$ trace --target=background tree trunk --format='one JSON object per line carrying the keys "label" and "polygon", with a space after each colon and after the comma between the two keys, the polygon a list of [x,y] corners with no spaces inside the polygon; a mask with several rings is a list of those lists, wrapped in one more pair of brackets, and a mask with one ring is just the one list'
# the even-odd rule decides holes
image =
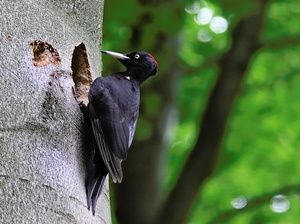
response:
{"label": "background tree trunk", "polygon": [[[0,1],[0,25],[1,29],[0,46],[0,87],[1,91],[0,98],[0,215],[1,223],[110,223],[110,212],[108,188],[101,194],[95,217],[87,209],[85,187],[86,170],[84,153],[83,134],[83,118],[73,94],[73,88],[74,84],[71,71],[72,55],[75,47],[84,42],[89,59],[91,73],[95,76],[100,74],[100,47],[102,31],[102,17],[103,1],[97,0],[84,2],[80,1],[32,1]],[[38,56],[39,52],[47,54]],[[42,42],[32,42],[38,39]],[[33,56],[34,49],[37,55]]]}
{"label": "background tree trunk", "polygon": [[[164,176],[164,165],[159,163],[165,162],[164,157],[166,153],[163,149],[169,139],[166,132],[166,128],[176,120],[176,112],[174,102],[177,80],[182,71],[176,56],[180,44],[179,39],[180,28],[182,23],[184,10],[184,2],[179,3],[176,1],[142,1],[136,1],[139,6],[135,11],[133,21],[129,24],[124,23],[132,32],[131,38],[128,40],[128,44],[123,44],[118,51],[125,52],[130,52],[134,50],[139,50],[146,51],[154,55],[158,63],[158,75],[149,79],[141,88],[141,98],[140,113],[135,137],[127,158],[122,164],[124,172],[124,177],[121,184],[115,185],[116,213],[117,219],[119,223],[152,223],[155,218],[166,195],[162,188],[162,183]],[[126,7],[119,2],[114,4],[111,2],[104,7],[106,11],[105,16],[105,22],[113,22],[113,12]],[[114,64],[110,71],[117,71]]]}

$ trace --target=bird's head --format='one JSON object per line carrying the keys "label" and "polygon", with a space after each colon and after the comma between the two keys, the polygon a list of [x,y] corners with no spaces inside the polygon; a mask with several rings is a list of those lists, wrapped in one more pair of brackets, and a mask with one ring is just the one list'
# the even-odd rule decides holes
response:
{"label": "bird's head", "polygon": [[158,64],[154,57],[150,54],[146,52],[141,51],[124,54],[119,53],[110,51],[107,51],[101,50],[102,53],[109,55],[119,60],[127,69],[127,70],[124,74],[135,79],[141,83],[151,76],[153,76],[157,74],[158,68]]}

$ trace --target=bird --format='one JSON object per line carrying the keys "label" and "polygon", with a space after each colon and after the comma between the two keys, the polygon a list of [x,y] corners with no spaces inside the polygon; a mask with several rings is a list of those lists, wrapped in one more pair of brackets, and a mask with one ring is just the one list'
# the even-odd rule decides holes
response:
{"label": "bird", "polygon": [[105,77],[99,77],[95,79],[91,86],[88,96],[89,102],[85,110],[86,116],[90,123],[95,142],[96,148],[91,168],[87,175],[86,184],[87,204],[89,211],[92,206],[92,214],[95,215],[96,205],[99,196],[103,187],[107,174],[109,173],[114,183],[122,183],[123,173],[121,164],[126,158],[128,152],[133,140],[139,113],[140,95],[140,87],[148,78],[157,74],[158,70],[158,64],[155,58],[149,53],[142,51],[138,51],[126,54],[111,51],[101,50],[102,53],[110,56],[121,62],[127,69],[122,72],[117,72]]}

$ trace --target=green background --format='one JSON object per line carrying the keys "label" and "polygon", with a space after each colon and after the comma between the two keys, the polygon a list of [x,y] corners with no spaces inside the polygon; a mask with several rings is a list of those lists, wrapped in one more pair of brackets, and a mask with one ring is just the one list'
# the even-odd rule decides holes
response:
{"label": "green background", "polygon": [[[217,164],[213,172],[201,188],[190,212],[187,223],[297,223],[300,219],[300,183],[299,179],[300,165],[300,124],[300,75],[300,0],[275,0],[266,5],[263,25],[260,35],[261,45],[249,62],[238,94],[229,117],[221,146]],[[167,77],[166,66],[173,60],[180,69],[177,79],[172,100],[174,107],[171,121],[166,132],[168,139],[164,145],[164,162],[159,171],[163,174],[161,189],[166,192],[171,189],[190,152],[195,144],[199,131],[198,123],[204,110],[210,93],[217,78],[219,69],[217,64],[219,57],[230,49],[232,38],[232,31],[239,21],[257,10],[260,1],[221,0],[217,1],[151,1],[117,1],[106,1],[104,12],[103,44],[102,49],[116,51],[124,53],[137,50],[146,50],[155,56],[159,65],[159,74],[155,79],[159,81],[161,72]],[[135,140],[140,141],[148,138],[151,134],[151,123],[147,121],[143,114],[151,118],[159,116],[162,97],[151,84],[145,84],[146,93],[142,96],[141,115],[136,134]],[[228,26],[226,31],[218,34],[211,30],[210,24],[197,24],[194,19],[197,13],[190,14],[187,10],[193,6],[196,11],[197,7],[210,9],[214,16],[220,16],[226,19]],[[142,36],[136,46],[132,42],[139,33],[134,29],[143,11],[150,12],[150,17],[144,28]],[[161,31],[176,43],[162,49],[154,48],[154,34]],[[122,66],[109,57],[103,56],[104,75],[120,70]],[[271,207],[276,205],[285,207],[288,203],[289,207],[286,212],[274,212]],[[200,29],[210,39],[206,43],[198,39]],[[235,209],[232,204],[236,198],[240,198],[238,205],[245,203],[243,208]],[[277,204],[270,199],[277,195],[284,195],[283,200]]]}

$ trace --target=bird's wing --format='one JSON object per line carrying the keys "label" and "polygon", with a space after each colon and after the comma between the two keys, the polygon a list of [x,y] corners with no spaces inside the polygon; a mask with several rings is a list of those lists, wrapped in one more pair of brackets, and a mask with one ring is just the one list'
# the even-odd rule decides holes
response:
{"label": "bird's wing", "polygon": [[123,174],[122,170],[121,163],[123,159],[115,155],[110,149],[108,145],[104,136],[104,131],[102,127],[100,119],[95,119],[93,120],[92,121],[92,127],[96,142],[100,151],[101,156],[113,180],[113,182],[121,182],[122,180]]}
{"label": "bird's wing", "polygon": [[133,104],[130,109],[131,113],[126,112],[120,108],[119,100],[112,96],[107,89],[103,89],[101,93],[91,96],[91,100],[89,106],[89,111],[94,135],[102,157],[105,164],[114,182],[121,182],[123,176],[121,162],[127,157],[128,150],[133,138],[138,114],[138,105]]}

